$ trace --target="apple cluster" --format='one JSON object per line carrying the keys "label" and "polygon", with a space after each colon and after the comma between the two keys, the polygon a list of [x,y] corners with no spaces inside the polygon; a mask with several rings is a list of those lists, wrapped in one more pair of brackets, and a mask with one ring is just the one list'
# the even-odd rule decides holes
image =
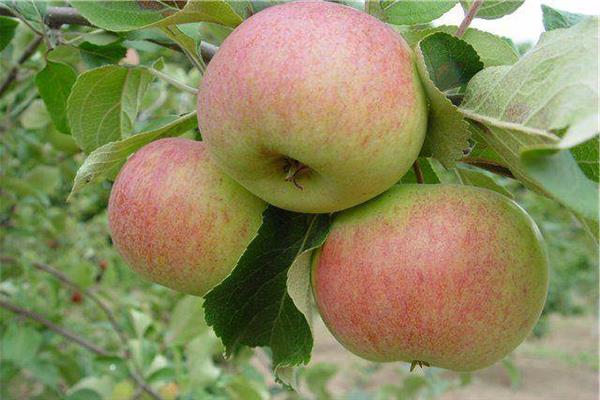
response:
{"label": "apple cluster", "polygon": [[331,332],[347,349],[367,359],[379,361],[405,361],[463,371],[485,368],[508,354],[530,333],[542,310],[547,290],[547,258],[537,226],[519,206],[494,191],[458,185],[396,185],[418,157],[427,129],[427,101],[415,67],[412,51],[397,32],[368,14],[331,2],[295,2],[271,7],[249,18],[230,34],[208,66],[198,94],[198,120],[203,142],[173,137],[156,141],[137,151],[122,168],[114,184],[109,203],[109,223],[114,244],[126,262],[145,278],[185,293],[203,296],[227,276],[256,234],[267,204],[301,213],[335,213],[329,237],[312,258],[311,282],[319,312]]}

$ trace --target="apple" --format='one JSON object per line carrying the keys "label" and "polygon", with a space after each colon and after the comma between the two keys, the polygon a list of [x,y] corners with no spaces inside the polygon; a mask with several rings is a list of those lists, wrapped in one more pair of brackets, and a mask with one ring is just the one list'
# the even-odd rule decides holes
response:
{"label": "apple", "polygon": [[516,203],[497,193],[485,189],[456,185],[397,185],[382,195],[362,205],[340,213],[335,217],[329,237],[313,259],[311,282],[321,316],[331,332],[347,349],[364,358],[375,361],[404,361],[461,371],[471,371],[486,367],[503,358],[520,344],[530,332],[538,319],[546,298],[548,283],[548,260],[539,230],[531,219]]}
{"label": "apple", "polygon": [[179,138],[167,138],[150,143],[135,153],[122,168],[113,186],[108,207],[109,225],[113,243],[127,264],[145,278],[178,291],[200,296],[205,294],[229,274],[260,226],[265,203],[251,194],[219,170],[211,160],[203,142]]}
{"label": "apple", "polygon": [[298,212],[323,213],[341,210],[361,203],[385,191],[399,180],[411,166],[422,147],[427,123],[426,99],[416,71],[411,50],[398,33],[374,17],[349,7],[329,2],[302,2],[298,1],[267,8],[248,19],[229,35],[209,64],[200,86],[198,98],[198,117],[200,130],[215,161],[223,170],[255,195],[278,207]]}

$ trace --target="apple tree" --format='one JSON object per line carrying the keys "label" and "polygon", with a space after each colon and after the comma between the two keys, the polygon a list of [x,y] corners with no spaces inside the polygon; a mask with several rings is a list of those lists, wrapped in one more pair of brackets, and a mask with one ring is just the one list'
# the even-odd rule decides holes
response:
{"label": "apple tree", "polygon": [[[112,242],[128,265],[147,279],[185,293],[203,297],[203,301],[188,300],[173,313],[202,313],[205,321],[192,320],[200,330],[212,327],[227,357],[253,347],[267,348],[274,377],[286,387],[296,387],[296,367],[310,362],[312,347],[313,300],[330,331],[350,351],[374,361],[401,361],[465,371],[486,367],[512,351],[533,328],[543,307],[548,286],[547,254],[538,229],[497,178],[515,181],[568,211],[596,244],[598,239],[598,17],[578,15],[543,6],[544,33],[532,48],[522,52],[508,39],[469,27],[474,18],[497,19],[516,11],[523,1],[460,0],[465,17],[459,26],[429,24],[455,6],[459,1],[282,2],[258,1],[70,1],[59,4],[30,1],[0,1],[0,49],[12,65],[0,81],[0,108],[9,121],[27,110],[30,127],[47,115],[48,140],[62,147],[77,170],[64,197],[68,207],[78,208],[83,194],[95,189],[107,204]],[[3,308],[67,333],[38,314],[1,299]],[[74,288],[72,302],[81,301],[77,283],[47,264],[33,264]],[[144,378],[144,372],[131,366],[129,375],[149,397],[162,398]],[[35,185],[51,185],[64,168],[41,169]],[[111,355],[87,340],[81,345],[105,358]],[[89,291],[82,293],[104,309],[104,302]],[[134,329],[147,330],[143,317],[137,316]],[[27,42],[19,54],[11,54],[17,41]],[[122,333],[109,309],[108,320]],[[29,190],[14,183],[8,190]],[[173,60],[186,67],[173,69]]]}

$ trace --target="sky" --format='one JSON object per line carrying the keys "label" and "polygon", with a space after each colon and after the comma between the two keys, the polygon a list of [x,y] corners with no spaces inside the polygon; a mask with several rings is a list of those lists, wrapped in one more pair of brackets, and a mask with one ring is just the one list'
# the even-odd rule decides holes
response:
{"label": "sky", "polygon": [[[590,15],[596,15],[600,14],[600,1],[596,0],[526,0],[522,6],[513,13],[497,20],[493,20],[475,19],[470,26],[513,39],[516,43],[527,42],[537,42],[539,35],[544,31],[542,20],[541,4],[565,11]],[[451,24],[452,25],[459,25],[463,18],[464,14],[461,6],[457,5],[450,11],[439,19],[434,22],[435,25]]]}

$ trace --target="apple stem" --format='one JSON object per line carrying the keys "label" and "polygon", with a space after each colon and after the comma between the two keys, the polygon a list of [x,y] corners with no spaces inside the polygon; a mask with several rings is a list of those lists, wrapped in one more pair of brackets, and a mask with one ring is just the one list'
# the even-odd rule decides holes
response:
{"label": "apple stem", "polygon": [[292,182],[295,186],[301,190],[303,190],[303,187],[297,180],[301,175],[306,173],[311,170],[309,167],[298,161],[294,159],[286,158],[286,163],[284,167],[284,172],[286,172],[285,181]]}
{"label": "apple stem", "polygon": [[418,160],[415,160],[414,165],[413,163],[413,168],[416,178],[416,182],[420,184],[423,184],[424,182],[424,178],[423,173],[420,167]]}
{"label": "apple stem", "polygon": [[465,16],[459,27],[455,33],[455,37],[461,38],[464,34],[468,28],[472,21],[474,19],[483,3],[483,0],[474,0],[469,9],[465,11]]}

